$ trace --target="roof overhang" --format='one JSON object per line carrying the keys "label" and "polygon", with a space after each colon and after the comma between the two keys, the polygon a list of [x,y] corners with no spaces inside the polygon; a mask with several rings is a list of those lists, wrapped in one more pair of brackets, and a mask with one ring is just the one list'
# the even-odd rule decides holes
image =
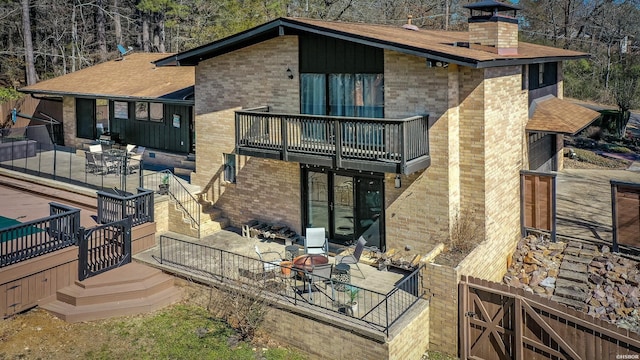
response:
{"label": "roof overhang", "polygon": [[[80,92],[73,93],[64,91],[44,90],[32,90],[23,88],[18,90],[21,92],[32,95],[43,95],[61,97],[90,98],[95,99],[106,99],[116,101],[142,101],[162,103],[169,104],[193,106],[195,103],[195,99],[173,98],[168,94],[167,96],[157,97],[142,97],[104,94],[86,93],[78,93]],[[181,90],[186,95],[183,97],[193,97],[194,87]]]}
{"label": "roof overhang", "polygon": [[398,52],[473,68],[484,68],[520,65],[544,62],[555,62],[589,57],[589,54],[560,56],[542,56],[538,58],[520,58],[516,57],[510,58],[494,59],[483,61],[471,58],[404,44],[396,41],[391,41],[346,31],[339,30],[289,18],[280,18],[267,23],[217,41],[180,53],[154,61],[157,66],[194,66],[202,61],[280,36],[287,35],[297,35],[305,33],[319,35]]}
{"label": "roof overhang", "polygon": [[555,133],[573,135],[584,129],[601,115],[599,112],[584,107],[565,100],[560,99],[552,95],[549,95],[536,99],[531,104],[529,112],[529,120],[526,126],[526,131],[533,132],[538,132]]}

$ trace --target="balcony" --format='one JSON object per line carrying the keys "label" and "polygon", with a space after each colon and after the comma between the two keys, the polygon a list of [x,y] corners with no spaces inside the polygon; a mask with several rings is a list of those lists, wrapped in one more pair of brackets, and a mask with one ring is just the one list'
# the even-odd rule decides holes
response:
{"label": "balcony", "polygon": [[235,112],[236,154],[338,168],[389,173],[408,174],[427,168],[430,164],[428,126],[428,116],[418,116],[402,119],[383,119],[270,113],[268,106],[239,111]]}

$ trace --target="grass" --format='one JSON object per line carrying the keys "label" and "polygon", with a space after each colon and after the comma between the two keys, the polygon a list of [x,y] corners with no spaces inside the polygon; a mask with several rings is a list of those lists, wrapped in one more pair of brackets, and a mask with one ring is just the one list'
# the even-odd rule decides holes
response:
{"label": "grass", "polygon": [[428,351],[427,354],[426,359],[431,360],[458,360],[458,358],[445,354],[438,352],[432,351]]}
{"label": "grass", "polygon": [[609,168],[613,168],[620,167],[621,163],[624,163],[624,161],[613,159],[609,159],[599,155],[593,152],[588,150],[580,149],[576,148],[574,151],[576,155],[576,160],[583,162],[585,162],[599,166]]}
{"label": "grass", "polygon": [[302,356],[287,349],[279,348],[270,349],[256,348],[250,343],[233,341],[235,332],[225,323],[212,317],[204,308],[191,305],[176,305],[151,317],[142,317],[130,318],[105,324],[105,332],[108,338],[100,348],[89,351],[85,354],[84,359],[240,359],[255,359],[292,360],[303,359]]}

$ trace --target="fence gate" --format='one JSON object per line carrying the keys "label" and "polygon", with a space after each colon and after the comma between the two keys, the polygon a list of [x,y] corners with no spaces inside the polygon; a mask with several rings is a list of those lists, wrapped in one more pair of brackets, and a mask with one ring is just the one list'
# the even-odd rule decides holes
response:
{"label": "fence gate", "polygon": [[613,250],[617,252],[619,245],[625,245],[640,248],[640,184],[634,183],[628,183],[611,180],[612,208],[613,240]]}
{"label": "fence gate", "polygon": [[131,218],[128,217],[124,219],[89,229],[80,228],[79,235],[79,279],[80,281],[117,267],[124,265],[131,262]]}
{"label": "fence gate", "polygon": [[465,359],[487,360],[492,359],[504,360],[508,359],[529,360],[546,359],[585,360],[598,359],[635,358],[640,351],[640,335],[618,327],[537,295],[526,293],[522,290],[483,280],[462,276],[459,286],[459,304],[460,358]]}
{"label": "fence gate", "polygon": [[551,173],[547,173],[527,171],[521,171],[521,218],[522,236],[526,236],[527,229],[533,229],[542,230],[550,233],[553,242],[556,238],[556,175]]}

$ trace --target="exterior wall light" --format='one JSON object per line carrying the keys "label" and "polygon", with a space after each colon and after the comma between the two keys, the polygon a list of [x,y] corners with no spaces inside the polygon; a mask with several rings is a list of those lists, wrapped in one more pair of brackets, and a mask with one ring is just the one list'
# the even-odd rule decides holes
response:
{"label": "exterior wall light", "polygon": [[293,79],[294,78],[293,71],[289,68],[287,68],[286,73],[286,74],[289,79]]}
{"label": "exterior wall light", "polygon": [[401,188],[401,179],[399,174],[396,174],[395,179],[395,188]]}

